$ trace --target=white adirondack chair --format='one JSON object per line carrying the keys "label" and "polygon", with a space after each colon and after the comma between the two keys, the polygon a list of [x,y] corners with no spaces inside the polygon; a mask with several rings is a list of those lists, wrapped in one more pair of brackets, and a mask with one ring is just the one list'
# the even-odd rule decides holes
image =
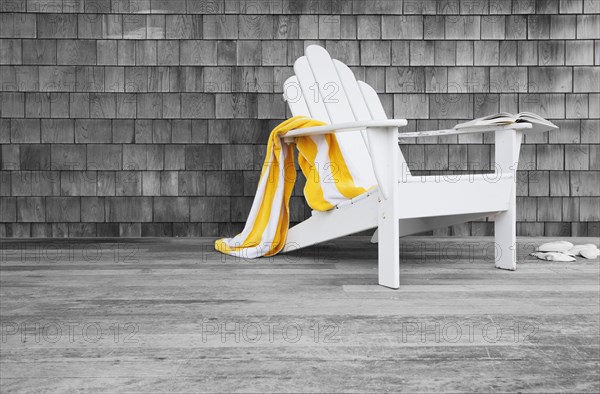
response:
{"label": "white adirondack chair", "polygon": [[[496,267],[509,270],[516,270],[516,170],[523,129],[530,128],[530,124],[517,124],[499,127],[484,127],[467,131],[444,130],[398,134],[398,128],[407,125],[406,119],[388,119],[375,90],[363,81],[357,81],[350,69],[338,60],[332,60],[328,52],[320,46],[312,45],[307,48],[304,55],[294,63],[294,75],[284,83],[284,96],[294,116],[303,115],[326,122],[327,126],[300,129],[289,132],[285,137],[288,141],[296,137],[335,132],[339,142],[352,150],[351,161],[358,166],[372,166],[379,187],[325,212],[313,212],[312,217],[290,229],[284,251],[290,251],[373,228],[377,229],[372,242],[378,242],[378,270],[379,284],[391,288],[399,288],[399,237],[487,217],[495,216]],[[438,177],[412,177],[398,145],[399,138],[415,138],[489,131],[495,132],[495,174],[461,176],[451,180]]]}

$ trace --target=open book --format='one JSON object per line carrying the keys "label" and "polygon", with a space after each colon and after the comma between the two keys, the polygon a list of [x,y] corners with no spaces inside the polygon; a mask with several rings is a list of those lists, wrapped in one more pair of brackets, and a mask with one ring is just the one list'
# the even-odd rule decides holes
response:
{"label": "open book", "polygon": [[531,131],[545,131],[553,129],[558,129],[558,127],[551,122],[533,113],[527,112],[522,112],[514,115],[509,113],[500,113],[483,117],[459,124],[454,127],[456,129],[461,129],[485,126],[493,126],[506,125],[516,123],[523,123],[523,122],[532,124]]}

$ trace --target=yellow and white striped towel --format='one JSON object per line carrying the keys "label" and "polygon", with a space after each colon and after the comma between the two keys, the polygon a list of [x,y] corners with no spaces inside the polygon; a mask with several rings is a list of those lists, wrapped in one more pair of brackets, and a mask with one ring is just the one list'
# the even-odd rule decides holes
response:
{"label": "yellow and white striped towel", "polygon": [[254,258],[274,255],[281,251],[285,243],[289,224],[289,202],[296,178],[294,163],[294,143],[299,151],[299,164],[306,179],[304,194],[308,204],[313,210],[324,211],[332,209],[339,203],[362,194],[374,186],[376,182],[371,171],[350,170],[345,160],[342,148],[334,134],[306,137],[297,137],[292,145],[281,139],[289,130],[326,125],[324,122],[301,116],[296,116],[281,123],[271,132],[268,142],[266,155],[254,201],[243,231],[235,237],[219,239],[215,243],[216,250],[223,253],[244,258]]}

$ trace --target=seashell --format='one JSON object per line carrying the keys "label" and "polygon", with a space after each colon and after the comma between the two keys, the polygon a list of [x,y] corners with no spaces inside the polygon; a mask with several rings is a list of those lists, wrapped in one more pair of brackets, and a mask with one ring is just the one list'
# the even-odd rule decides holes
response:
{"label": "seashell", "polygon": [[581,254],[581,250],[586,249],[593,249],[591,250],[597,249],[596,245],[592,244],[586,244],[582,245],[576,245],[568,251],[564,252],[562,252],[571,256],[580,256]]}
{"label": "seashell", "polygon": [[555,242],[551,242],[540,245],[537,249],[537,251],[542,252],[565,252],[573,248],[574,245],[572,243],[565,241],[553,241]]}
{"label": "seashell", "polygon": [[587,259],[593,259],[597,258],[600,254],[600,250],[597,248],[585,248],[587,249],[583,249],[580,251],[580,255]]}
{"label": "seashell", "polygon": [[565,252],[563,253],[565,253],[572,256],[577,256],[579,255],[581,250],[584,249],[589,248],[589,246],[581,245],[575,245],[574,247],[569,250]]}
{"label": "seashell", "polygon": [[570,256],[563,253],[555,252],[535,252],[533,253],[529,254],[536,257],[541,260],[552,261],[558,261],[567,262],[576,261],[576,259]]}

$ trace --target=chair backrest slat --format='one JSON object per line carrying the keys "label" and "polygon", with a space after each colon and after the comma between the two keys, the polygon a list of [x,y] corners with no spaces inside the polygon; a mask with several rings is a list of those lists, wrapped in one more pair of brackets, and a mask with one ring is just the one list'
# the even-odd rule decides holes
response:
{"label": "chair backrest slat", "polygon": [[332,60],[328,52],[320,46],[313,45],[306,48],[306,56],[317,84],[314,88],[318,88],[320,94],[319,97],[326,109],[332,122],[337,123],[357,120],[356,119],[339,76]]}
{"label": "chair backrest slat", "polygon": [[307,58],[304,56],[297,60],[294,65],[294,70],[305,102],[310,112],[310,116],[315,119],[332,124],[332,122],[322,100],[320,91],[317,89],[318,85],[317,81],[314,76]]}
{"label": "chair backrest slat", "polygon": [[[357,121],[372,120],[373,118],[370,113],[366,102],[359,87],[358,82],[349,67],[343,63],[335,59],[334,58],[333,62],[342,84],[343,89],[347,97],[353,113]],[[387,117],[382,118],[387,120]],[[378,97],[376,101],[379,101]]]}
{"label": "chair backrest slat", "polygon": [[[360,90],[362,96],[368,108],[372,120],[378,120],[387,119],[386,113],[376,92],[371,86],[366,83],[359,80],[357,84]],[[398,148],[398,159],[401,166],[401,171],[406,172],[406,175],[410,176],[410,172],[409,168],[399,147]]]}
{"label": "chair backrest slat", "polygon": [[360,93],[366,103],[371,119],[376,120],[387,119],[387,117],[384,109],[375,90],[369,85],[362,81],[358,81],[358,85],[360,90]]}

